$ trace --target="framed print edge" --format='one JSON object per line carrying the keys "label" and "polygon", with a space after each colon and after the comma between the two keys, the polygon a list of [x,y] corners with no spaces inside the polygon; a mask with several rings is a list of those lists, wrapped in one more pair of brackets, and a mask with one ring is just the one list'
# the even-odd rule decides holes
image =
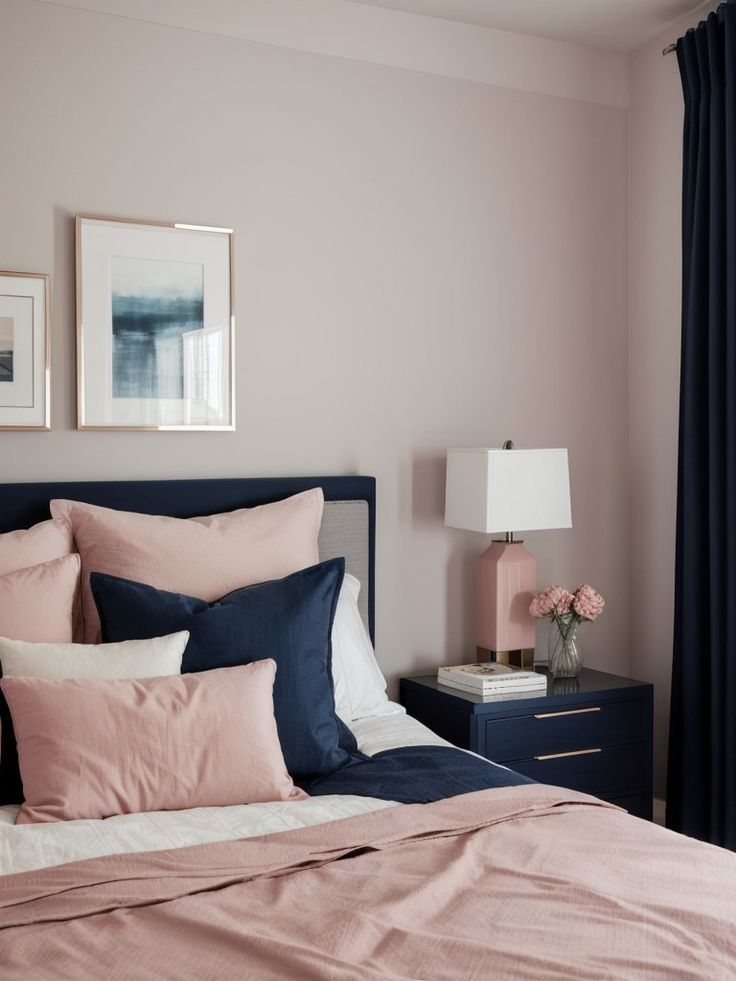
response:
{"label": "framed print edge", "polygon": [[83,216],[78,213],[75,216],[75,305],[76,327],[76,383],[77,429],[84,429],[83,418],[84,414],[83,407],[82,376],[83,361],[82,353],[81,312],[82,308],[81,285],[81,221]]}
{"label": "framed print edge", "polygon": [[[77,429],[81,431],[184,432],[234,432],[236,428],[235,291],[234,229],[227,227],[144,219],[130,219],[97,214],[77,213],[75,217],[75,263],[76,305]],[[227,379],[229,390],[229,421],[214,424],[198,423],[161,423],[156,425],[126,422],[89,422],[88,400],[85,385],[86,352],[85,347],[83,241],[83,227],[86,222],[121,226],[131,228],[138,226],[149,229],[160,229],[174,233],[178,231],[208,233],[227,237],[228,312],[227,343],[229,363],[224,375]]]}
{"label": "framed print edge", "polygon": [[[0,423],[0,431],[51,431],[51,397],[50,368],[51,324],[50,314],[51,276],[47,273],[24,272],[7,270],[0,270],[0,280],[6,277],[11,278],[37,280],[41,282],[43,286],[44,309],[43,326],[41,334],[44,346],[41,390],[43,395],[42,423],[10,423],[6,424]],[[36,370],[35,364],[32,364],[32,371]],[[0,296],[3,291],[0,287]]]}

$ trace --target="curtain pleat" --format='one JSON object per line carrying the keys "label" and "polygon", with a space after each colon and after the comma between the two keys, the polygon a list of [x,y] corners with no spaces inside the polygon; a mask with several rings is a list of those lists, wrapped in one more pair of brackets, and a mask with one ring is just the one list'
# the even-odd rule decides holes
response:
{"label": "curtain pleat", "polygon": [[677,51],[684,97],[683,248],[682,336],[674,641],[667,796],[667,824],[673,829],[736,850],[736,101],[734,81],[736,62],[736,0],[729,0],[678,42]]}

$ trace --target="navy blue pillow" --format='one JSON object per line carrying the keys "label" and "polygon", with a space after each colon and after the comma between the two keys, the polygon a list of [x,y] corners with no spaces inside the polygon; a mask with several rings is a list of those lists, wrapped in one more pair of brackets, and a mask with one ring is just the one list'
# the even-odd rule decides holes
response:
{"label": "navy blue pillow", "polygon": [[336,715],[331,670],[331,631],[344,571],[344,558],[335,558],[278,580],[241,588],[210,604],[203,600],[97,572],[91,573],[91,588],[101,620],[103,641],[108,642],[156,637],[182,630],[191,631],[183,659],[182,672],[195,672],[244,664],[271,657],[278,664],[274,689],[274,710],[286,766],[295,780],[301,781],[333,772],[353,759],[357,748],[353,734]]}

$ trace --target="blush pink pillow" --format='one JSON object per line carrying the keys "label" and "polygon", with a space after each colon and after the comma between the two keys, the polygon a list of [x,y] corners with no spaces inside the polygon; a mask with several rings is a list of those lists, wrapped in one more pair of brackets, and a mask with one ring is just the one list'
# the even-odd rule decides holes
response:
{"label": "blush pink pillow", "polygon": [[85,642],[96,643],[100,638],[100,622],[89,585],[89,572],[97,571],[151,585],[157,588],[185,594],[212,602],[237,588],[285,576],[319,562],[318,540],[323,508],[323,493],[319,487],[275,503],[211,516],[182,519],[118,511],[72,501],[55,500],[50,503],[53,517],[71,530],[82,560],[82,600]]}
{"label": "blush pink pillow", "polygon": [[18,824],[106,817],[117,814],[300,799],[306,795],[294,786],[285,766],[274,719],[272,691],[277,665],[270,659],[243,666],[170,677],[126,680],[49,680],[33,678],[5,678],[0,683],[12,715],[25,798],[17,819]]}
{"label": "blush pink pillow", "polygon": [[35,642],[68,643],[73,640],[73,627],[80,575],[80,557],[74,554],[0,576],[0,636],[16,640]]}
{"label": "blush pink pillow", "polygon": [[48,520],[39,523],[29,529],[17,530],[0,535],[0,576],[59,558],[71,554],[73,550],[73,540],[70,527],[64,523]]}

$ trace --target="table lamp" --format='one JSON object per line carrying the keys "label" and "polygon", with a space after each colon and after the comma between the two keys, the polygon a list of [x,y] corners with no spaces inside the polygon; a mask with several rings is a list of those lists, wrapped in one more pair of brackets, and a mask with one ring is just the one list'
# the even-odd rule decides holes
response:
{"label": "table lamp", "polygon": [[446,526],[489,534],[504,533],[504,540],[495,540],[476,561],[476,644],[490,659],[524,668],[533,668],[536,623],[529,613],[529,604],[536,590],[537,559],[514,536],[515,532],[572,527],[567,449],[515,449],[510,440],[501,448],[450,449],[447,454],[445,521]]}

